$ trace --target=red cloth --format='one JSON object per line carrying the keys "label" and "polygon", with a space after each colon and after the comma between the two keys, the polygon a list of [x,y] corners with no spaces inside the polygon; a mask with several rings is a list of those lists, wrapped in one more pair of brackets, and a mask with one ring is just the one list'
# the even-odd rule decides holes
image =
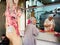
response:
{"label": "red cloth", "polygon": [[32,23],[30,22],[32,21],[28,20],[28,24]]}

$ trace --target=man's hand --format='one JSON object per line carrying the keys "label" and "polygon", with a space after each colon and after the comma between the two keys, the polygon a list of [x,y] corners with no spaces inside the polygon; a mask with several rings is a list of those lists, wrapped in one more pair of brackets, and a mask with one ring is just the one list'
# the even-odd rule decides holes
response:
{"label": "man's hand", "polygon": [[50,27],[52,25],[49,24],[47,24],[43,26],[47,27]]}

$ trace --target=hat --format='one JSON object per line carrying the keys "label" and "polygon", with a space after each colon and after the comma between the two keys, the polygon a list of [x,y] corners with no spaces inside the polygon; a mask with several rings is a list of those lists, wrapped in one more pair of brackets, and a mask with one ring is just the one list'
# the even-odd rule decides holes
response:
{"label": "hat", "polygon": [[54,15],[53,14],[49,14],[48,18],[49,17],[53,17]]}

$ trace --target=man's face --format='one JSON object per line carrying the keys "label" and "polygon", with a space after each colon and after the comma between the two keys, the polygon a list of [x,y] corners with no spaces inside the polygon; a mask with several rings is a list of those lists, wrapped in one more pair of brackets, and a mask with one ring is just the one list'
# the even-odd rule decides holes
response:
{"label": "man's face", "polygon": [[6,38],[4,37],[6,36],[2,36],[2,39]]}
{"label": "man's face", "polygon": [[36,24],[36,20],[37,19],[33,20],[33,24]]}
{"label": "man's face", "polygon": [[50,22],[53,18],[54,17],[49,17]]}

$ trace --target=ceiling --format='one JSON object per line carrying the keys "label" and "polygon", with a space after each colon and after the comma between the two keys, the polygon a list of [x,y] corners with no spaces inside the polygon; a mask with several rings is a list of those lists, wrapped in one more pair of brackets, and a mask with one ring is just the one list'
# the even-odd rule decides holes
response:
{"label": "ceiling", "polygon": [[37,0],[43,3],[44,5],[53,4],[60,3],[60,0]]}
{"label": "ceiling", "polygon": [[[41,2],[45,5],[53,4],[60,3],[60,0],[56,0],[52,2],[52,0],[37,0]],[[28,1],[26,0],[19,0],[19,2]],[[2,2],[7,0],[1,0]]]}

